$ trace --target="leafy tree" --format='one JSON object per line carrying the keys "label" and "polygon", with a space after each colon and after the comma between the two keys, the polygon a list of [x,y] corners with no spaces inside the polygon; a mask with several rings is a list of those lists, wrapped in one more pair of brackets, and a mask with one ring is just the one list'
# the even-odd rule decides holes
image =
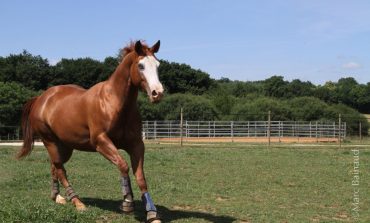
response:
{"label": "leafy tree", "polygon": [[162,102],[158,104],[154,104],[150,103],[148,98],[146,94],[140,92],[138,98],[138,103],[139,109],[141,116],[142,120],[148,121],[155,120],[164,120],[165,118],[166,113],[165,113],[161,110]]}
{"label": "leafy tree", "polygon": [[222,119],[227,119],[229,114],[231,113],[231,109],[235,104],[237,99],[231,94],[230,93],[231,90],[227,89],[227,86],[223,86],[223,84],[217,83],[210,88],[205,95],[206,97],[210,99],[217,112],[217,113],[221,115]]}
{"label": "leafy tree", "polygon": [[202,96],[198,96],[185,94],[172,94],[174,95],[169,95],[164,98],[163,101],[156,105],[151,104],[149,105],[150,102],[146,98],[145,100],[143,96],[139,97],[139,104],[140,112],[142,116],[143,120],[180,120],[180,109],[183,108],[184,119],[189,120],[213,120],[217,119],[217,115],[216,111],[211,102],[211,101]]}
{"label": "leafy tree", "polygon": [[288,84],[288,82],[283,80],[285,79],[281,76],[272,76],[264,81],[263,84],[264,94],[267,96],[273,97],[280,98],[284,97],[286,93],[286,89]]}
{"label": "leafy tree", "polygon": [[63,59],[59,62],[58,62],[54,68],[54,77],[51,83],[52,85],[71,84],[76,84],[85,88],[89,88],[95,84],[96,84],[99,77],[104,78],[103,71],[104,69],[102,63],[96,60],[89,58],[79,58],[77,59]]}
{"label": "leafy tree", "polygon": [[26,101],[37,94],[37,92],[30,90],[19,84],[14,82],[7,82],[9,83],[0,82],[0,126],[7,126],[18,125],[20,122],[22,108]]}
{"label": "leafy tree", "polygon": [[212,98],[212,102],[218,113],[219,114],[225,118],[229,117],[227,116],[232,113],[231,109],[234,107],[237,100],[237,99],[231,95],[225,94],[224,95],[221,91],[219,95],[219,96],[214,97]]}
{"label": "leafy tree", "polygon": [[298,79],[294,79],[292,82],[288,83],[288,84],[285,88],[286,92],[285,93],[285,97],[288,98],[299,97],[308,96],[312,96],[314,91],[315,87],[312,83],[308,81],[304,82]]}
{"label": "leafy tree", "polygon": [[231,81],[229,78],[225,77],[221,77],[218,81],[218,82],[223,83],[230,83]]}
{"label": "leafy tree", "polygon": [[350,106],[352,107],[356,107],[355,102],[356,98],[355,91],[352,90],[358,85],[357,81],[353,78],[351,77],[347,77],[349,78],[342,78],[338,80],[336,91],[337,91],[338,98],[339,102]]}
{"label": "leafy tree", "polygon": [[171,94],[176,93],[189,93],[193,94],[198,95],[205,93],[210,87],[212,83],[212,79],[210,78],[208,74],[200,70],[192,69],[189,65],[183,64],[174,63],[170,63],[164,60],[160,60],[161,64],[159,68],[159,77],[161,81],[164,85],[167,93]]}
{"label": "leafy tree", "polygon": [[313,96],[314,96],[323,101],[329,103],[337,103],[338,99],[337,93],[336,90],[336,84],[332,82],[326,82],[325,85],[321,86],[318,86],[314,91]]}
{"label": "leafy tree", "polygon": [[257,83],[249,82],[247,82],[235,81],[233,86],[232,88],[232,92],[230,93],[236,97],[244,97],[248,95],[249,94],[255,93],[259,93],[260,91],[259,87]]}
{"label": "leafy tree", "polygon": [[10,56],[4,58],[0,58],[0,81],[5,82],[16,82],[23,85],[28,88],[35,90],[45,89],[48,87],[50,79],[50,67],[48,61],[40,56],[34,56],[25,50],[20,54],[15,55],[11,54]]}
{"label": "leafy tree", "polygon": [[290,108],[291,112],[292,119],[300,121],[312,121],[319,120],[326,116],[327,115],[328,105],[324,102],[316,98],[312,97],[298,97],[292,99],[288,101],[286,101],[287,106]]}
{"label": "leafy tree", "polygon": [[261,97],[253,100],[244,102],[236,103],[232,110],[236,120],[243,120],[254,121],[267,120],[268,116],[268,111],[271,111],[271,115],[272,120],[279,120],[283,121],[286,120],[290,120],[289,117],[291,117],[289,107],[285,105],[282,101],[275,100],[271,98],[265,97]]}
{"label": "leafy tree", "polygon": [[119,64],[119,62],[117,58],[113,57],[106,57],[103,63],[102,64],[102,72],[99,76],[97,82],[100,82],[108,79],[110,76],[115,70]]}
{"label": "leafy tree", "polygon": [[356,99],[356,103],[358,107],[357,107],[359,111],[363,113],[370,114],[370,82],[368,82],[367,85],[361,85],[355,88],[354,91],[356,91],[356,95],[358,96]]}
{"label": "leafy tree", "polygon": [[180,120],[180,110],[182,106],[185,120],[213,120],[217,118],[217,114],[215,109],[212,104],[211,101],[202,96],[189,95],[185,94],[175,94],[167,97],[163,102],[163,111],[167,113],[165,119],[170,120]]}

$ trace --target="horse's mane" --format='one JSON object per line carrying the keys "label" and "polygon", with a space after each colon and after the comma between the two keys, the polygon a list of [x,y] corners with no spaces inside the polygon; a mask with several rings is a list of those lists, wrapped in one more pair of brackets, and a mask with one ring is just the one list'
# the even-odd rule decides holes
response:
{"label": "horse's mane", "polygon": [[[120,57],[123,59],[126,55],[135,50],[135,43],[138,41],[135,41],[131,40],[122,50],[121,48]],[[142,45],[144,49],[148,49],[149,48],[145,42],[145,41],[140,40]]]}

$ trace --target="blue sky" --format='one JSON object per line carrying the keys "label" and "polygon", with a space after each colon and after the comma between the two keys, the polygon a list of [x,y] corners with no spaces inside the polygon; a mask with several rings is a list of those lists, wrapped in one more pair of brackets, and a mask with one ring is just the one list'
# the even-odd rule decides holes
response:
{"label": "blue sky", "polygon": [[288,80],[296,79],[307,80],[317,84],[323,84],[327,81],[337,81],[340,77],[354,76],[359,83],[366,83],[370,81],[370,1],[314,0],[289,0],[273,1],[261,0],[257,1],[247,0],[188,0],[184,1],[168,0],[146,1],[142,0],[120,1],[107,0],[103,1],[66,0],[62,1],[38,0],[31,1],[21,0],[1,0],[0,5],[0,56],[20,53],[24,48],[33,54],[48,58],[52,64],[63,58],[90,57],[101,60],[108,56],[113,56],[130,40],[143,39],[152,45],[156,40],[161,39],[161,49],[157,56],[161,59],[188,64],[195,68],[208,72],[214,78],[226,77],[235,80],[262,80],[274,75],[282,75]]}

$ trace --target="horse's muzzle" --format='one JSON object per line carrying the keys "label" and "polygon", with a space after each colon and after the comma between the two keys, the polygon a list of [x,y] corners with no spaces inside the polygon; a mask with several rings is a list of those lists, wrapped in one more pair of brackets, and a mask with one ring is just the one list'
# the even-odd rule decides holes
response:
{"label": "horse's muzzle", "polygon": [[163,97],[163,93],[164,92],[160,91],[153,90],[151,93],[150,99],[152,103],[156,103],[160,101]]}

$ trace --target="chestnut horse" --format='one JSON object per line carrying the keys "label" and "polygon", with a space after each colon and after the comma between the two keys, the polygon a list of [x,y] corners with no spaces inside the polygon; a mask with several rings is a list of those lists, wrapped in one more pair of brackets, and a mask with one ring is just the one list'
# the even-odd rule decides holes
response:
{"label": "chestnut horse", "polygon": [[33,147],[34,137],[40,137],[47,150],[50,158],[52,183],[51,198],[58,203],[66,203],[65,199],[60,195],[59,182],[65,187],[67,199],[73,203],[78,210],[86,210],[85,206],[73,189],[67,178],[64,165],[70,158],[74,149],[91,152],[98,152],[118,167],[121,174],[121,182],[123,197],[123,201],[120,207],[124,212],[132,212],[134,208],[133,195],[129,175],[129,165],[119,153],[118,148],[123,148],[130,156],[132,169],[142,196],[142,200],[146,209],[148,222],[160,222],[155,205],[149,195],[143,169],[144,159],[144,146],[142,138],[142,124],[137,105],[138,90],[142,89],[147,93],[150,101],[154,103],[160,101],[163,95],[163,87],[158,78],[158,71],[159,62],[154,55],[159,49],[160,41],[150,47],[138,41],[130,44],[124,48],[122,61],[108,80],[99,83],[87,90],[75,85],[63,85],[51,87],[39,96],[30,100],[25,104],[22,117],[23,145],[17,157],[21,158],[29,154]]}

